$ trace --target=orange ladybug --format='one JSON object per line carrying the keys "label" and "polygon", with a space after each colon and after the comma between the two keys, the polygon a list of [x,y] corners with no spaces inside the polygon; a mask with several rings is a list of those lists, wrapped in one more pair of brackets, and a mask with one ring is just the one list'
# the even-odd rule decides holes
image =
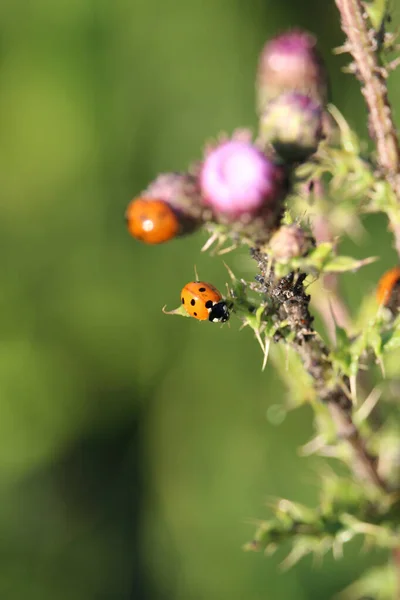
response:
{"label": "orange ladybug", "polygon": [[212,322],[224,323],[229,320],[230,315],[227,305],[219,291],[212,285],[208,283],[200,281],[195,281],[185,285],[181,293],[181,304],[189,315],[199,320],[208,320]]}
{"label": "orange ladybug", "polygon": [[400,291],[400,266],[393,268],[389,270],[383,275],[379,281],[376,294],[377,300],[380,305],[388,306],[388,305],[393,303],[390,301],[394,300],[397,306],[393,308],[397,309],[399,305],[399,297],[394,298],[394,294],[395,290]]}
{"label": "orange ladybug", "polygon": [[137,239],[148,244],[158,244],[166,242],[174,238],[178,235],[180,228],[180,223],[178,217],[169,204],[161,200],[140,197],[131,201],[127,208],[125,215],[128,229],[131,235]]}

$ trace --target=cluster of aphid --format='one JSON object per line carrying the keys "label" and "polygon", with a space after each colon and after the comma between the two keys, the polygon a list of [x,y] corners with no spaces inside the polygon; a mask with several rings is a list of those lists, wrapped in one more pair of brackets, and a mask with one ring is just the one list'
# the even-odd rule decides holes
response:
{"label": "cluster of aphid", "polygon": [[[257,75],[257,109],[259,117],[259,135],[254,142],[250,133],[245,130],[236,131],[231,138],[223,138],[206,148],[203,159],[183,173],[169,173],[160,175],[136,198],[131,201],[126,211],[128,230],[135,239],[148,244],[161,244],[204,228],[212,234],[204,248],[208,249],[215,241],[220,248],[229,238],[234,247],[242,243],[249,244],[257,254],[259,265],[271,265],[269,281],[258,287],[258,291],[268,296],[271,289],[279,290],[284,279],[273,280],[273,261],[283,261],[305,256],[315,244],[310,234],[297,224],[282,224],[289,196],[295,185],[295,172],[297,167],[315,155],[321,143],[332,135],[334,125],[326,109],[328,97],[328,78],[323,62],[316,48],[315,38],[306,32],[295,30],[280,35],[269,41],[261,52]],[[181,307],[172,313],[189,315],[199,320],[223,323],[229,319],[230,309],[235,306],[235,299],[226,301],[214,286],[201,280],[186,284],[181,293]],[[304,294],[302,282],[293,288],[305,306],[310,298]],[[302,319],[305,329],[312,327],[304,309]],[[388,304],[388,299],[378,292],[380,303]],[[394,280],[389,275],[386,284]]]}

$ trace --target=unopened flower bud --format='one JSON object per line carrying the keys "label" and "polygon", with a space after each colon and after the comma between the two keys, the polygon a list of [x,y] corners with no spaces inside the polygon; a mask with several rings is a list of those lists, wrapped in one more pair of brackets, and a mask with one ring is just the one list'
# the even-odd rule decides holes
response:
{"label": "unopened flower bud", "polygon": [[311,247],[311,238],[301,227],[295,224],[281,226],[278,230],[272,237],[269,243],[269,248],[273,257],[279,260],[288,260],[297,257],[304,256]]}
{"label": "unopened flower bud", "polygon": [[200,193],[196,177],[189,173],[172,172],[159,175],[146,189],[143,194],[145,197],[157,198],[166,202],[176,211],[195,221],[201,219],[203,208],[200,198]]}
{"label": "unopened flower bud", "polygon": [[204,202],[211,207],[215,214],[219,214],[229,219],[234,220],[244,215],[255,215],[270,207],[273,210],[282,197],[282,193],[284,189],[285,177],[284,169],[265,156],[260,150],[250,143],[233,140],[229,140],[221,144],[208,153],[201,168],[200,177],[200,186]]}
{"label": "unopened flower bud", "polygon": [[257,104],[259,113],[263,112],[270,101],[283,93],[290,91],[297,91],[312,98],[321,105],[325,106],[328,94],[328,82],[325,67],[321,57],[316,47],[316,39],[310,34],[301,30],[292,30],[277,36],[266,43],[260,55],[257,76]]}
{"label": "unopened flower bud", "polygon": [[260,119],[260,136],[263,143],[271,144],[280,157],[288,163],[307,160],[316,151],[323,136],[322,125],[322,106],[309,97],[293,91],[279,96],[271,101],[266,107]]}

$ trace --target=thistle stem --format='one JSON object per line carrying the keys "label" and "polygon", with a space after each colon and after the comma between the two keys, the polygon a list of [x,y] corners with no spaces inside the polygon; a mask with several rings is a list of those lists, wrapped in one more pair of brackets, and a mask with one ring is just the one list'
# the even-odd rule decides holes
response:
{"label": "thistle stem", "polygon": [[[349,382],[347,377],[335,375],[334,367],[329,356],[329,351],[325,344],[312,328],[313,318],[309,311],[310,296],[305,293],[303,285],[306,274],[291,274],[283,279],[277,280],[265,254],[256,249],[252,249],[252,255],[258,265],[261,274],[258,279],[265,293],[275,300],[277,312],[281,318],[290,328],[292,334],[286,341],[299,354],[306,370],[309,374],[318,399],[327,406],[336,428],[338,438],[345,440],[351,447],[353,455],[351,467],[355,475],[359,476],[382,491],[386,491],[386,484],[379,475],[376,457],[369,453],[367,446],[352,417],[352,403],[349,390]],[[282,338],[280,343],[285,343],[286,338]]]}
{"label": "thistle stem", "polygon": [[400,147],[393,119],[391,106],[388,97],[387,88],[381,64],[371,36],[372,30],[368,30],[365,11],[360,0],[335,0],[341,16],[341,26],[348,39],[347,47],[355,62],[357,76],[361,83],[364,96],[369,110],[370,132],[376,144],[378,155],[379,164],[384,174],[390,178],[399,202],[400,202]]}
{"label": "thistle stem", "polygon": [[[336,4],[341,16],[341,27],[347,38],[345,47],[354,59],[356,75],[361,84],[361,89],[367,105],[369,114],[369,132],[376,145],[378,165],[382,176],[389,184],[396,199],[400,211],[400,147],[387,90],[386,80],[387,74],[380,61],[376,39],[377,32],[372,29],[368,29],[367,16],[361,0],[335,0]],[[395,239],[395,247],[400,257],[400,215],[392,211],[388,214]]]}

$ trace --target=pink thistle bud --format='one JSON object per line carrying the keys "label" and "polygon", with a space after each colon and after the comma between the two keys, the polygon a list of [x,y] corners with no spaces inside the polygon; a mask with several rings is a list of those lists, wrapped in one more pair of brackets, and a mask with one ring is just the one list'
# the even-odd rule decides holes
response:
{"label": "pink thistle bud", "polygon": [[259,214],[264,208],[274,211],[285,190],[285,174],[284,169],[273,162],[252,144],[234,140],[230,140],[217,147],[206,156],[200,172],[200,186],[204,202],[212,208],[214,212],[233,220],[243,215],[252,215]]}
{"label": "pink thistle bud", "polygon": [[270,101],[260,119],[260,134],[262,142],[272,145],[281,158],[289,163],[307,160],[317,149],[323,136],[322,107],[310,97],[294,92],[290,92],[281,95]]}
{"label": "pink thistle bud", "polygon": [[161,174],[153,181],[149,185],[143,194],[145,197],[157,198],[169,204],[175,209],[179,209],[184,208],[193,203],[198,203],[198,191],[195,177],[188,173],[172,173]]}
{"label": "pink thistle bud", "polygon": [[185,232],[190,232],[202,225],[204,221],[210,219],[210,211],[206,211],[202,202],[197,177],[191,173],[183,172],[162,173],[153,181],[149,185],[142,195],[162,200],[168,204],[179,214],[184,227]]}
{"label": "pink thistle bud", "polygon": [[312,239],[301,227],[295,224],[281,226],[272,237],[269,243],[270,250],[273,257],[279,260],[287,260],[305,255],[312,245]]}
{"label": "pink thistle bud", "polygon": [[292,30],[277,36],[265,44],[260,56],[257,75],[257,103],[259,112],[262,113],[270,100],[288,91],[296,91],[309,96],[319,103],[325,106],[328,94],[328,84],[327,75],[323,61],[316,47],[316,39],[310,34],[301,30]]}

